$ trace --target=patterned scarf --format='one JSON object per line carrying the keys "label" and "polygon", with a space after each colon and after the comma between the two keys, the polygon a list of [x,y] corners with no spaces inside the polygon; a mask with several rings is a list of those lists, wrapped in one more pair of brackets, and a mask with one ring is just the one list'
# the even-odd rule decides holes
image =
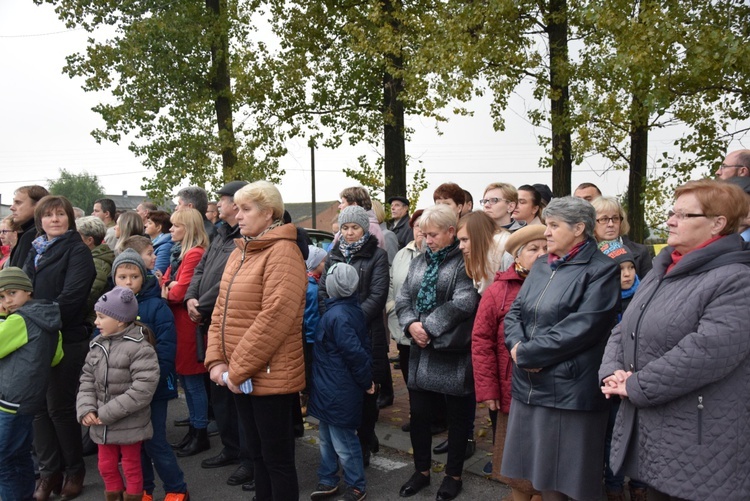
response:
{"label": "patterned scarf", "polygon": [[285,224],[282,219],[276,219],[271,225],[256,236],[252,237],[253,236],[243,236],[246,242],[255,240],[261,237],[273,229]]}
{"label": "patterned scarf", "polygon": [[340,250],[346,261],[348,264],[350,261],[352,256],[359,252],[363,246],[369,239],[371,235],[369,232],[365,232],[363,236],[358,240],[352,243],[347,243],[343,238],[339,240]]}
{"label": "patterned scarf", "polygon": [[550,253],[548,257],[548,263],[553,272],[562,264],[569,261],[575,257],[592,239],[587,239],[575,245],[565,256],[561,257]]}
{"label": "patterned scarf", "polygon": [[170,280],[175,280],[176,274],[177,276],[177,271],[180,265],[182,260],[180,256],[182,248],[181,242],[175,242],[170,251]]}
{"label": "patterned scarf", "polygon": [[524,281],[530,272],[530,270],[522,266],[520,263],[516,262],[515,265],[515,270],[519,276]]}
{"label": "patterned scarf", "polygon": [[54,238],[50,240],[48,240],[46,235],[41,235],[31,242],[36,252],[36,255],[34,259],[34,264],[36,268],[41,257],[52,245],[55,242],[61,237],[59,236]]}
{"label": "patterned scarf", "polygon": [[437,305],[437,286],[439,267],[449,253],[458,246],[458,240],[454,238],[454,242],[434,253],[429,247],[426,249],[425,258],[427,263],[427,267],[421,281],[420,288],[417,295],[416,305],[416,310],[420,313],[426,313],[434,309]]}

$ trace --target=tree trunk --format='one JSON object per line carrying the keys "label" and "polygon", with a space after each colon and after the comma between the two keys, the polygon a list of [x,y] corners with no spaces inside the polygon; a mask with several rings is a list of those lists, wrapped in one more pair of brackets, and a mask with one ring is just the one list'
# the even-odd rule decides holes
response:
{"label": "tree trunk", "polygon": [[567,16],[567,0],[550,0],[546,22],[550,51],[550,89],[551,111],[550,119],[552,132],[552,164],[553,192],[555,197],[569,195],[571,191],[572,156],[569,114],[569,61],[567,31],[568,27]]}
{"label": "tree trunk", "polygon": [[[383,103],[384,131],[384,148],[385,200],[393,196],[407,196],[406,178],[405,130],[404,121],[404,106],[399,96],[403,90],[403,80],[399,77],[395,77],[386,70],[383,79],[384,99]],[[395,9],[393,0],[383,0],[382,7],[394,31],[399,30],[398,21],[389,15]],[[401,56],[387,53],[385,56],[390,66],[394,68],[402,68],[403,60]]]}
{"label": "tree trunk", "polygon": [[214,102],[217,121],[219,142],[221,150],[223,171],[222,176],[225,183],[240,178],[234,167],[237,162],[236,145],[233,127],[231,84],[228,64],[229,62],[228,25],[226,0],[206,0],[206,5],[210,12],[214,15],[213,36],[211,47],[212,65],[210,79],[210,84],[214,94]]}
{"label": "tree trunk", "polygon": [[647,179],[648,127],[648,121],[649,113],[644,107],[642,102],[637,95],[633,95],[631,103],[631,124],[630,139],[631,147],[629,163],[629,180],[627,196],[627,202],[629,213],[630,230],[629,235],[632,240],[641,243],[646,235],[643,200],[643,193]]}

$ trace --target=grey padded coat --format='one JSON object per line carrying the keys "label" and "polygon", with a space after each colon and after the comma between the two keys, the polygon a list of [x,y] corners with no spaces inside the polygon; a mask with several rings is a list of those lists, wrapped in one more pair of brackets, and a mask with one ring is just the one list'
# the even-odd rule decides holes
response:
{"label": "grey padded coat", "polygon": [[667,494],[689,500],[733,500],[750,499],[750,339],[750,246],[735,233],[688,253],[666,274],[674,248],[668,246],[655,258],[653,268],[641,284],[619,325],[614,329],[606,349],[599,375],[602,380],[618,369],[634,371],[626,384],[628,397],[622,401],[615,425],[611,455],[612,469],[638,479]]}

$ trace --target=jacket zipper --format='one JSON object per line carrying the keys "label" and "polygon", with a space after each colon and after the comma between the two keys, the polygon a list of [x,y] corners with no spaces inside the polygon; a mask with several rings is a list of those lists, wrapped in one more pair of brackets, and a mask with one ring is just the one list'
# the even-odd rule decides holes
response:
{"label": "jacket zipper", "polygon": [[[94,343],[94,345],[100,347],[104,353],[105,359],[105,366],[104,389],[105,392],[104,397],[104,402],[107,403],[109,399],[108,376],[109,363],[108,362],[108,352],[106,348],[102,344],[98,343]],[[107,435],[108,427],[104,424],[103,439],[103,443],[106,444],[107,442]],[[97,414],[98,417],[98,411]]]}
{"label": "jacket zipper", "polygon": [[235,279],[241,268],[244,262],[246,257],[247,247],[247,243],[246,241],[242,251],[241,259],[237,269],[234,273],[228,285],[225,299],[224,310],[222,317],[221,338],[222,346],[222,350],[225,360],[228,365],[229,359],[226,352],[225,335],[225,330],[227,315],[227,311],[229,299],[230,292]]}
{"label": "jacket zipper", "polygon": [[698,394],[698,403],[697,407],[698,411],[698,445],[702,445],[702,412],[704,407],[703,402],[703,396]]}
{"label": "jacket zipper", "polygon": [[[556,273],[557,269],[555,269],[550,276],[549,280],[538,299],[535,305],[534,310],[534,324],[531,332],[530,339],[533,339],[537,327],[538,313],[538,308],[540,303],[547,291],[550,284]],[[529,381],[529,391],[527,397],[527,404],[530,404],[531,397],[533,390],[533,385],[530,372],[527,372],[527,377]]]}

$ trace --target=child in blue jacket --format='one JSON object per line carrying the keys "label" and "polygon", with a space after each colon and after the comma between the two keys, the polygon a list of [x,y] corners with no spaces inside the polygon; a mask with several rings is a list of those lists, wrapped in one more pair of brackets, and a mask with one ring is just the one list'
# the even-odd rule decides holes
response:
{"label": "child in blue jacket", "polygon": [[326,290],[329,297],[326,301],[326,310],[319,323],[315,338],[311,396],[308,412],[319,420],[319,430],[321,461],[318,471],[319,484],[311,496],[312,500],[321,499],[336,493],[339,488],[338,463],[340,461],[347,489],[343,499],[356,501],[366,498],[366,487],[361,446],[355,430],[361,425],[363,396],[365,392],[373,394],[376,388],[372,380],[370,345],[365,318],[356,295],[359,279],[356,269],[346,263],[336,263],[327,271]]}

